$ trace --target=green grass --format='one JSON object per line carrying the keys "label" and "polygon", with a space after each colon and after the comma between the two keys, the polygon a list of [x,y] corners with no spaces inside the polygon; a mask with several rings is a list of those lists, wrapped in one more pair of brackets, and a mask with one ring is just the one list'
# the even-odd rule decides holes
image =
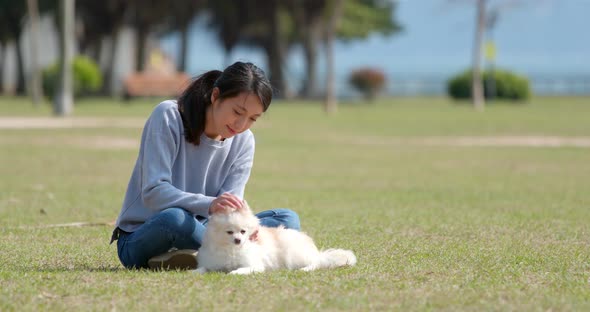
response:
{"label": "green grass", "polygon": [[[460,146],[449,144],[420,144],[422,138],[529,136],[590,137],[590,98],[539,98],[521,106],[499,103],[487,107],[485,113],[477,113],[469,106],[439,98],[399,99],[383,100],[374,104],[343,103],[335,116],[326,116],[317,103],[276,102],[253,129],[257,139],[256,163],[247,190],[247,198],[254,211],[286,206],[300,213],[303,229],[322,247],[352,248],[359,258],[357,267],[307,273],[283,271],[247,276],[231,276],[223,274],[196,275],[189,272],[126,271],[119,263],[114,245],[108,245],[111,228],[107,226],[72,228],[40,228],[44,225],[80,221],[109,222],[116,218],[135,159],[141,128],[0,129],[0,311],[67,310],[278,310],[282,311],[337,310],[488,310],[577,311],[590,309],[590,147]],[[101,98],[79,102],[74,116],[95,116],[112,120],[144,120],[157,100],[140,100],[127,104]],[[47,105],[35,110],[25,98],[0,98],[0,116],[50,116]]]}

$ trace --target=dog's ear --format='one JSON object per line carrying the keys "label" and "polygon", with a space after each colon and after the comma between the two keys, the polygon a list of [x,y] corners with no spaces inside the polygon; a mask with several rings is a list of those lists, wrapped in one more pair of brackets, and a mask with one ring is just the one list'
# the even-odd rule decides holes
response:
{"label": "dog's ear", "polygon": [[254,232],[249,236],[249,240],[253,242],[257,241],[258,239],[259,230],[257,227]]}
{"label": "dog's ear", "polygon": [[243,202],[242,208],[240,210],[245,213],[250,214],[252,214],[252,211],[246,200],[241,201]]}

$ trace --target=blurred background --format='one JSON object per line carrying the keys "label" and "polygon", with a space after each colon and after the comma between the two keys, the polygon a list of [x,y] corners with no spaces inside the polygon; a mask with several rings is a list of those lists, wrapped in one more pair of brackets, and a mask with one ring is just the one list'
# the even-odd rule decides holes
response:
{"label": "blurred background", "polygon": [[590,29],[590,0],[401,0],[395,1],[373,0],[106,0],[0,0],[0,90],[3,95],[34,95],[55,101],[63,85],[60,73],[71,63],[74,96],[105,96],[129,98],[136,96],[165,96],[177,94],[188,78],[212,69],[221,69],[237,60],[254,62],[268,72],[279,98],[319,99],[373,98],[377,96],[450,96],[457,99],[468,98],[477,106],[486,99],[501,98],[525,100],[532,95],[590,95],[590,41],[585,31]]}

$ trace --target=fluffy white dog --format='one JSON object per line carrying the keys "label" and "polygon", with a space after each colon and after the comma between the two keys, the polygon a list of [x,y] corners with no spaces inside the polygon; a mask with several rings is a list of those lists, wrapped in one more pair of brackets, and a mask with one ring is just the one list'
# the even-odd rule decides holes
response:
{"label": "fluffy white dog", "polygon": [[245,203],[243,208],[237,211],[226,209],[213,211],[208,223],[201,247],[198,252],[197,257],[198,266],[196,272],[201,273],[212,271],[228,272],[232,274],[248,274],[267,270],[286,269],[299,269],[307,271],[323,268],[331,268],[356,264],[356,258],[352,251],[339,249],[328,249],[320,252],[311,238],[307,235],[301,232],[283,227],[271,228],[259,225],[259,220]]}

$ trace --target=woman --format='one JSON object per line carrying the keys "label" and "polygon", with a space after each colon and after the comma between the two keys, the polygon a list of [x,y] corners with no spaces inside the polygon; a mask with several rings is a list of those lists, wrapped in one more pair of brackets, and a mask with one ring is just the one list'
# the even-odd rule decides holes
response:
{"label": "woman", "polygon": [[[210,211],[222,206],[241,209],[245,186],[248,180],[253,163],[255,143],[250,127],[268,108],[272,99],[272,88],[263,71],[251,63],[236,62],[222,71],[212,70],[198,77],[186,88],[177,101],[164,101],[155,108],[144,127],[137,161],[133,171],[111,241],[118,239],[118,257],[126,268],[196,268],[196,251],[200,246]],[[299,229],[299,218],[292,210],[276,209],[257,214],[262,225],[273,227],[283,225],[288,228]]]}

